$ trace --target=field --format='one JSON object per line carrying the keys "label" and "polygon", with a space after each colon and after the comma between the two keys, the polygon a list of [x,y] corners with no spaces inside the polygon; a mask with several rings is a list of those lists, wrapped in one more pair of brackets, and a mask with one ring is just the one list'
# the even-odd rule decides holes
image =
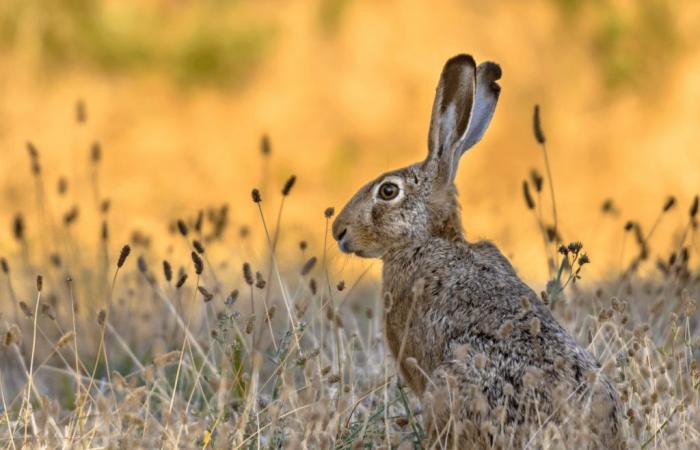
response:
{"label": "field", "polygon": [[[697,127],[700,9],[693,1],[632,3],[604,0],[593,6],[577,0],[509,1],[502,7],[444,1],[432,6],[407,2],[391,6],[344,0],[310,2],[150,2],[8,0],[0,8],[0,211],[0,448],[304,448],[313,449],[426,448],[425,407],[402,381],[383,337],[380,262],[343,255],[329,233],[335,215],[358,186],[382,172],[423,158],[430,107],[440,65],[452,54],[465,51],[500,62],[504,70],[502,99],[487,138],[465,158],[457,178],[468,240],[492,239],[578,342],[594,354],[624,401],[624,433],[630,448],[659,449],[700,448],[700,333],[696,303],[700,296]],[[561,430],[544,419],[532,432],[531,448],[562,448]],[[493,448],[508,448],[509,430],[491,422],[500,436]]]}
{"label": "field", "polygon": [[[100,201],[55,214],[54,202],[67,188],[47,189],[40,151],[28,143],[28,165],[35,182],[35,221],[18,214],[13,223],[16,255],[1,260],[4,304],[2,331],[2,437],[5,448],[109,447],[252,448],[413,448],[422,446],[421,405],[401,382],[382,338],[382,312],[376,283],[362,283],[365,274],[346,280],[333,261],[338,254],[327,234],[334,208],[312,212],[324,232],[319,247],[300,241],[295,255],[277,253],[277,244],[285,237],[284,204],[294,201],[295,177],[261,195],[257,188],[246,206],[259,212],[259,221],[249,228],[232,228],[229,206],[206,206],[172,220],[165,232],[153,237],[135,233],[123,248],[110,237],[110,202]],[[626,404],[625,430],[632,448],[695,448],[698,440],[698,337],[696,307],[700,276],[690,265],[691,250],[696,238],[698,205],[697,196],[689,208],[681,241],[656,261],[657,273],[641,278],[637,275],[640,266],[653,263],[647,247],[654,229],[643,235],[638,224],[630,221],[627,232],[636,236],[635,258],[618,277],[578,289],[588,263],[559,248],[558,236],[542,221],[544,245],[555,262],[552,279],[543,294],[562,323],[601,360],[605,372],[616,381]],[[72,227],[82,214],[96,214],[102,221],[90,234],[100,242],[91,251],[81,247]],[[543,207],[532,198],[548,185],[538,174],[524,185],[525,204],[537,214]],[[557,432],[544,425],[533,434],[533,445],[557,446]],[[89,172],[96,173],[101,163],[100,147],[92,147]],[[672,197],[662,205],[657,222],[678,205]],[[270,141],[261,140],[260,159],[270,159]],[[26,230],[33,227],[42,240],[28,241]],[[277,205],[275,214],[265,214],[266,204]],[[95,193],[100,192],[99,177],[92,178]],[[257,254],[250,262],[243,256]]]}

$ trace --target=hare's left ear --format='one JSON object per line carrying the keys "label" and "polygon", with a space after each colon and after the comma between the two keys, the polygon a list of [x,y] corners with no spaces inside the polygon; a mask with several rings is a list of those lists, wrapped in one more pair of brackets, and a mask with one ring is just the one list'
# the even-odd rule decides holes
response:
{"label": "hare's left ear", "polygon": [[448,60],[443,69],[437,89],[432,114],[429,136],[429,155],[423,167],[440,182],[451,183],[454,178],[459,159],[464,152],[481,140],[493,116],[501,87],[496,82],[501,77],[501,70],[497,64],[490,62],[483,63],[477,67],[473,58],[468,55],[459,55]]}

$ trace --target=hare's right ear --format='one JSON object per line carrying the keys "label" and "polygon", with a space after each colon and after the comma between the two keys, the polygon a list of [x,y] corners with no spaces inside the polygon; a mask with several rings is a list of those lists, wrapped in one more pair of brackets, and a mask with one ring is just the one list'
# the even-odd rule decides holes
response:
{"label": "hare's right ear", "polygon": [[439,183],[451,183],[454,178],[459,160],[462,154],[481,139],[493,115],[500,90],[496,81],[501,77],[500,66],[489,62],[483,63],[477,68],[474,59],[468,55],[459,55],[448,60],[443,69],[437,89],[432,114],[429,136],[429,155],[422,168]]}

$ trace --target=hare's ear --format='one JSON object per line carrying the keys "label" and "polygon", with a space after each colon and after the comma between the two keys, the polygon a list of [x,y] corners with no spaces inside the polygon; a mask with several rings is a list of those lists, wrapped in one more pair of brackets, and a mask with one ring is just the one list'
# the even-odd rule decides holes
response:
{"label": "hare's ear", "polygon": [[489,124],[494,111],[500,89],[495,81],[500,77],[500,69],[495,63],[483,63],[477,68],[473,58],[468,55],[458,55],[448,61],[443,69],[436,93],[432,114],[429,136],[429,154],[423,168],[441,182],[452,182],[454,177],[459,159],[463,153],[480,140]]}

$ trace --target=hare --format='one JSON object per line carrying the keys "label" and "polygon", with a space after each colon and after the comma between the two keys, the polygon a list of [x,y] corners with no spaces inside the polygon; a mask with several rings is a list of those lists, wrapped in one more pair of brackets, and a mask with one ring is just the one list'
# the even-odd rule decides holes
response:
{"label": "hare", "polygon": [[460,156],[481,140],[493,116],[500,91],[501,68],[491,61],[476,65],[473,57],[461,54],[447,61],[441,74],[432,111],[426,160],[382,175],[360,189],[334,220],[332,232],[342,252],[368,258],[381,258],[383,265],[383,290],[386,339],[406,383],[422,400],[424,430],[432,445],[459,448],[533,448],[566,446],[570,448],[625,448],[621,430],[622,405],[613,384],[602,374],[599,363],[555,320],[547,305],[523,282],[497,247],[488,241],[468,242],[464,237],[454,181]]}

